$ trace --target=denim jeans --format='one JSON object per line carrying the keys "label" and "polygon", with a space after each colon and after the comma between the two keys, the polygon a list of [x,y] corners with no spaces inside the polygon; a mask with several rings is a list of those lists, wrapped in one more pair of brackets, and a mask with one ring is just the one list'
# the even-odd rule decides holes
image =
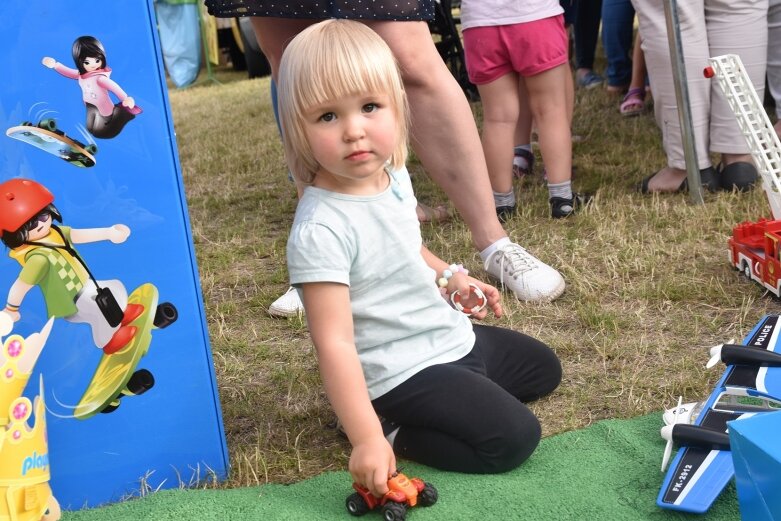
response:
{"label": "denim jeans", "polygon": [[632,66],[631,56],[633,40],[633,24],[635,12],[630,0],[602,0],[602,41],[607,61],[606,75],[608,86],[618,87],[629,85],[631,80]]}

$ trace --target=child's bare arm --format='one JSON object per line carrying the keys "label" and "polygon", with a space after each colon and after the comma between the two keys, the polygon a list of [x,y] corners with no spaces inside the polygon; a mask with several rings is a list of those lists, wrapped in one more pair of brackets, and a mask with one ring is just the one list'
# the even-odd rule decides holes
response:
{"label": "child's bare arm", "polygon": [[303,300],[311,336],[317,352],[322,380],[330,402],[340,420],[353,447],[349,467],[354,480],[368,488],[378,497],[387,492],[387,478],[396,470],[393,449],[384,437],[379,420],[371,404],[354,341],[353,325],[348,286],[335,283],[310,283],[303,285]]}

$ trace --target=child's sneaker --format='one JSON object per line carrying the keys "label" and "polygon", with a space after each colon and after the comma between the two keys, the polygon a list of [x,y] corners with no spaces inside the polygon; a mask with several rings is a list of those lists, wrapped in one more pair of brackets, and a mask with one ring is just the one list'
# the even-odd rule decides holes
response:
{"label": "child's sneaker", "polygon": [[268,311],[271,316],[280,317],[291,317],[304,314],[304,307],[296,289],[291,286],[285,293],[271,304]]}
{"label": "child's sneaker", "polygon": [[[665,425],[680,424],[693,424],[702,409],[704,402],[692,402],[683,404],[679,407],[675,407],[665,410],[663,414],[663,421]],[[678,412],[676,417],[676,408]]]}
{"label": "child's sneaker", "polygon": [[512,171],[514,176],[520,180],[525,175],[531,175],[533,172],[535,158],[533,153],[525,149],[521,149],[514,154]]}
{"label": "child's sneaker", "polygon": [[498,219],[502,223],[506,222],[515,215],[516,209],[516,205],[509,206],[502,206],[496,207],[496,211]]}
{"label": "child's sneaker", "polygon": [[491,277],[498,280],[501,285],[510,289],[519,300],[525,301],[548,302],[552,301],[561,295],[565,288],[565,281],[559,272],[533,256],[518,244],[510,243],[492,253],[485,261],[484,268]]}
{"label": "child's sneaker", "polygon": [[549,200],[551,208],[551,216],[554,218],[564,218],[568,217],[574,213],[580,208],[588,204],[592,198],[590,195],[574,193],[572,198],[552,197]]}

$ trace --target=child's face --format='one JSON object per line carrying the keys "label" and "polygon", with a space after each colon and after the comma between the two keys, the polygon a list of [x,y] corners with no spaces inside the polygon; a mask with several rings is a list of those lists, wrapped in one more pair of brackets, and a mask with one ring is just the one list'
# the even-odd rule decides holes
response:
{"label": "child's face", "polygon": [[83,60],[82,64],[84,68],[87,72],[91,72],[101,68],[102,66],[102,59],[95,57],[87,57]]}
{"label": "child's face", "polygon": [[44,238],[49,234],[52,224],[52,216],[47,212],[43,212],[36,217],[37,223],[28,233],[28,241],[35,241]]}
{"label": "child's face", "polygon": [[375,193],[385,188],[387,181],[383,172],[384,165],[391,156],[397,144],[397,120],[388,95],[365,94],[345,97],[313,107],[304,114],[304,128],[309,145],[320,168],[315,177],[315,186],[342,192],[360,194]]}

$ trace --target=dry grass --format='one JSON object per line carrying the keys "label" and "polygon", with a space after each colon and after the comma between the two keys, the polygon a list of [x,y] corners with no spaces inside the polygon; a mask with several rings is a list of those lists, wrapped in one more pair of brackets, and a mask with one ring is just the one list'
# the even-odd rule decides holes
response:
{"label": "dry grass", "polygon": [[[529,305],[505,298],[506,317],[499,323],[537,336],[554,348],[564,364],[564,382],[553,396],[534,405],[547,435],[584,427],[599,419],[632,417],[669,407],[680,393],[690,400],[705,395],[719,376],[719,371],[705,372],[706,346],[745,336],[763,314],[780,312],[778,300],[763,295],[760,288],[740,277],[726,261],[726,238],[735,223],[770,213],[762,192],[708,196],[705,206],[691,206],[686,195],[642,196],[633,191],[633,184],[665,163],[652,114],[626,120],[617,113],[618,100],[599,90],[579,93],[574,131],[586,138],[574,148],[577,189],[597,192],[593,206],[573,219],[553,222],[548,216],[546,188],[539,179],[527,181],[520,191],[520,214],[506,226],[510,236],[564,273],[568,287],[563,297],[550,305]],[[202,85],[170,94],[175,121],[233,471],[226,486],[296,481],[330,469],[345,469],[349,446],[329,426],[334,418],[320,385],[315,357],[303,321],[272,319],[265,310],[287,287],[284,248],[296,202],[294,187],[288,180],[269,100],[267,79]],[[422,228],[430,248],[446,259],[461,260],[479,277],[482,271],[465,226],[459,221]],[[445,199],[414,160],[411,165],[419,197],[430,204]]]}

